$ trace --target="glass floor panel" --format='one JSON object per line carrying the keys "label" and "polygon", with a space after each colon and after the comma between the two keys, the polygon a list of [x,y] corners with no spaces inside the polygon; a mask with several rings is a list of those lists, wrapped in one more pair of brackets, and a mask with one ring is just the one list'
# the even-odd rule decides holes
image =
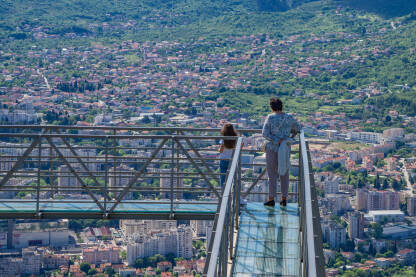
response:
{"label": "glass floor panel", "polygon": [[[124,201],[116,207],[115,212],[122,213],[161,213],[170,212],[170,202],[166,201],[166,203],[138,202],[130,202]],[[70,203],[55,202],[45,203],[40,203],[39,206],[40,211],[47,212],[78,212],[82,213],[95,212],[102,212],[95,203],[85,203],[74,201]],[[217,209],[217,202],[209,203],[203,203],[191,202],[193,203],[177,204],[172,205],[175,213],[194,213],[215,214]],[[0,213],[17,212],[36,212],[36,203],[16,200],[16,202],[5,202],[0,200]],[[112,207],[113,203],[108,203],[107,206],[108,209]],[[104,202],[100,200],[100,204],[104,206]],[[11,201],[8,198],[7,201]]]}
{"label": "glass floor panel", "polygon": [[269,277],[280,276],[284,277],[299,276],[300,256],[299,233],[299,214],[297,204],[293,202],[284,208],[278,205],[274,207],[266,207],[261,203],[248,203],[242,210],[239,227],[235,257],[232,272],[233,276],[243,277],[256,276]]}

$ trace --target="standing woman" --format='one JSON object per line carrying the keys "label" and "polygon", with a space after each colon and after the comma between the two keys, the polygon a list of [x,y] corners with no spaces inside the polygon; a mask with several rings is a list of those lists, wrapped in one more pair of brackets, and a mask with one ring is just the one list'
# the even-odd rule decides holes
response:
{"label": "standing woman", "polygon": [[[220,173],[226,173],[228,169],[230,161],[232,157],[233,152],[236,146],[236,140],[227,140],[225,139],[220,142],[221,145],[219,149],[220,155],[219,154],[220,162]],[[238,136],[238,134],[235,130],[232,124],[228,123],[226,123],[221,130],[221,135],[224,136]],[[221,187],[224,185],[225,181],[226,175],[221,175],[220,178],[220,183]]]}
{"label": "standing woman", "polygon": [[268,115],[264,124],[262,134],[267,141],[265,146],[267,171],[269,184],[268,201],[263,204],[269,206],[274,206],[275,202],[274,198],[276,193],[277,180],[278,174],[280,177],[281,191],[282,197],[279,205],[286,206],[288,193],[289,179],[290,146],[290,141],[300,130],[300,125],[294,117],[283,112],[283,104],[281,100],[277,98],[270,98],[270,106],[273,112],[274,113]]}

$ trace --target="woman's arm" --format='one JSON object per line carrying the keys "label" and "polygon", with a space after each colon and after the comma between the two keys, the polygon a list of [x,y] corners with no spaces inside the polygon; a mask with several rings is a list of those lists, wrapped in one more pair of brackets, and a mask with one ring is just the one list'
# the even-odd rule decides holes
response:
{"label": "woman's arm", "polygon": [[224,144],[221,144],[220,149],[219,147],[219,152],[222,153],[224,152]]}

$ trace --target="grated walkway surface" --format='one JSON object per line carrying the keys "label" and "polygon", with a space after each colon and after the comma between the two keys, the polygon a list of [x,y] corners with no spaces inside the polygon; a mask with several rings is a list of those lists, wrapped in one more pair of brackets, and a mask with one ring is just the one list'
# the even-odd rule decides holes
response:
{"label": "grated walkway surface", "polygon": [[236,256],[233,265],[232,272],[232,276],[244,277],[255,276],[260,276],[269,277],[276,276],[286,277],[299,276],[300,260],[299,231],[299,215],[297,203],[290,203],[284,208],[279,206],[278,204],[274,207],[266,207],[261,203],[248,203],[242,210],[236,248]]}

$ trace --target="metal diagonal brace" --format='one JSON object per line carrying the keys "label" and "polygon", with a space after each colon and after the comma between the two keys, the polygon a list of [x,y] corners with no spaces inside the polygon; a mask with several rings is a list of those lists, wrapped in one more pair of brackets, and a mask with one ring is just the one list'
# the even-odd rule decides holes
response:
{"label": "metal diagonal brace", "polygon": [[245,198],[246,198],[251,191],[257,184],[262,177],[263,177],[267,170],[265,169],[263,169],[261,173],[253,183],[247,190],[247,191],[243,193],[242,197]]}
{"label": "metal diagonal brace", "polygon": [[198,165],[192,158],[188,152],[182,145],[179,140],[175,137],[173,137],[173,139],[178,145],[190,161],[197,170],[198,172],[207,183],[210,188],[216,195],[220,200],[221,197],[209,180],[201,170]]}
{"label": "metal diagonal brace", "polygon": [[105,213],[105,210],[101,204],[89,189],[88,187],[82,179],[76,172],[69,162],[66,159],[62,153],[56,146],[52,141],[50,137],[46,137],[47,140],[52,147],[70,170],[81,184],[81,185],[87,192],[100,209],[101,211]]}
{"label": "metal diagonal brace", "polygon": [[39,135],[30,145],[25,151],[22,155],[14,165],[7,173],[5,177],[0,181],[0,188],[5,185],[15,172],[23,163],[40,141],[41,139],[41,135]]}
{"label": "metal diagonal brace", "polygon": [[[88,168],[76,152],[72,147],[67,141],[64,137],[60,137],[61,139],[71,152],[77,160],[81,165],[88,175],[94,182],[99,188],[101,185],[96,178],[89,170]],[[107,192],[102,188],[101,190],[105,197],[107,197],[107,199],[111,199]]]}
{"label": "metal diagonal brace", "polygon": [[138,171],[129,182],[122,192],[119,195],[116,200],[116,201],[112,207],[110,208],[109,213],[113,212],[120,202],[124,196],[128,193],[130,189],[137,180],[143,173],[146,168],[153,160],[168,140],[166,137],[159,145],[148,160],[141,167]]}
{"label": "metal diagonal brace", "polygon": [[[199,151],[194,147],[189,138],[185,138],[186,143],[187,143],[192,150],[201,161],[202,163],[211,174],[215,174],[208,164],[206,163],[204,158],[200,155]],[[180,133],[183,135],[185,134],[181,131]]]}

